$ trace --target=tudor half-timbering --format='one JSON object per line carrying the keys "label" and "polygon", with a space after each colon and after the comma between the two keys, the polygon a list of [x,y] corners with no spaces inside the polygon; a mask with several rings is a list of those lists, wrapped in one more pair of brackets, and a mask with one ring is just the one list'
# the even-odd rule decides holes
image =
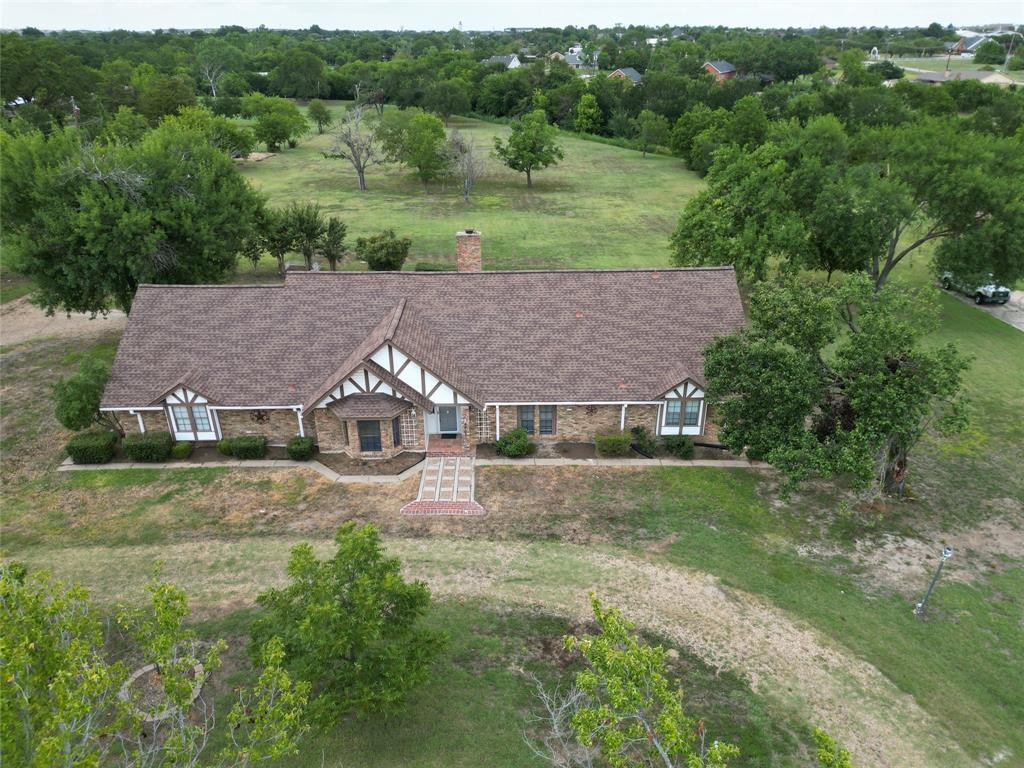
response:
{"label": "tudor half-timbering", "polygon": [[657,435],[691,434],[697,441],[716,442],[715,426],[704,400],[702,350],[712,339],[742,327],[744,320],[734,274],[730,268],[647,270],[481,271],[481,233],[469,229],[457,235],[459,273],[289,273],[283,284],[270,286],[142,286],[138,291],[103,400],[103,410],[116,412],[127,431],[169,430],[178,440],[207,441],[242,434],[265,434],[271,444],[282,444],[295,435],[315,436],[320,450],[370,458],[410,451],[472,452],[477,443],[492,442],[510,429],[522,426],[537,440],[591,441],[595,435],[643,425]]}

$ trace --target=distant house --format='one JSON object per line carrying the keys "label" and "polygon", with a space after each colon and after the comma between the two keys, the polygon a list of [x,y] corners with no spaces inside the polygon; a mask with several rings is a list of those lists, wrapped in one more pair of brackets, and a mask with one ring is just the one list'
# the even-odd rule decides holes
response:
{"label": "distant house", "polygon": [[979,35],[975,36],[963,36],[956,42],[951,44],[947,50],[953,53],[960,54],[971,54],[975,53],[978,47],[992,38],[986,35]]}
{"label": "distant house", "polygon": [[1014,84],[1014,80],[1005,74],[993,71],[975,70],[947,70],[936,72],[920,72],[912,82],[933,85],[956,80],[975,80],[986,84],[1004,87]]}
{"label": "distant house", "polygon": [[629,67],[626,67],[617,69],[609,75],[609,77],[628,80],[634,84],[640,83],[642,80],[642,76],[635,68]]}
{"label": "distant house", "polygon": [[706,62],[703,66],[703,69],[714,76],[716,82],[722,82],[731,79],[737,75],[737,71],[735,66],[729,62],[724,60],[714,60]]}
{"label": "distant house", "polygon": [[488,65],[502,64],[507,69],[515,69],[521,67],[522,63],[516,54],[506,54],[504,55],[494,55],[483,60],[481,63]]}
{"label": "distant house", "polygon": [[548,58],[553,61],[566,61],[566,55],[558,51],[549,54]]}

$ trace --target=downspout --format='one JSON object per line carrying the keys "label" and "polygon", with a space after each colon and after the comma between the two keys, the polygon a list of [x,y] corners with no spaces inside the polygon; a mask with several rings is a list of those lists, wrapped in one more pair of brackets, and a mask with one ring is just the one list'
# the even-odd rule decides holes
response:
{"label": "downspout", "polygon": [[500,407],[497,405],[495,405],[495,424],[496,422],[495,438],[496,440],[500,439]]}
{"label": "downspout", "polygon": [[625,425],[626,415],[626,411],[627,405],[623,404],[621,408],[620,423],[620,432],[624,431]]}
{"label": "downspout", "polygon": [[298,419],[299,435],[301,437],[305,437],[304,426],[304,416],[303,412],[301,408],[296,409],[297,421]]}

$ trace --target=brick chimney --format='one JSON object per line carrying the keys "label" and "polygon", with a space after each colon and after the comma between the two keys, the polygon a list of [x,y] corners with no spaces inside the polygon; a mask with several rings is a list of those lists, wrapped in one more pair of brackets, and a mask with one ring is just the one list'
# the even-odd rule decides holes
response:
{"label": "brick chimney", "polygon": [[481,234],[479,230],[469,228],[456,233],[457,243],[456,255],[457,259],[457,271],[462,272],[477,272],[482,271],[481,240]]}

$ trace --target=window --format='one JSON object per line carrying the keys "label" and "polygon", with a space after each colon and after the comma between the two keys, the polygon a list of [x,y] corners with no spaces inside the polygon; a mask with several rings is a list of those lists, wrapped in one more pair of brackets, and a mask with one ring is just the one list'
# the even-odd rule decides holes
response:
{"label": "window", "polygon": [[378,421],[365,421],[359,420],[357,424],[361,452],[378,452],[382,451],[380,424]]}
{"label": "window", "polygon": [[685,403],[684,426],[698,426],[700,417],[701,405],[701,400],[687,400]]}
{"label": "window", "polygon": [[541,405],[539,408],[539,433],[542,435],[552,435],[555,431],[555,406],[551,405]]}
{"label": "window", "polygon": [[678,400],[666,400],[665,421],[665,426],[679,426],[680,420],[681,402]]}
{"label": "window", "polygon": [[400,417],[395,417],[392,422],[393,446],[402,446]]}
{"label": "window", "polygon": [[206,406],[192,406],[192,415],[195,428],[197,432],[211,432],[212,428]]}
{"label": "window", "polygon": [[172,409],[175,431],[178,432],[192,432],[192,426],[189,417],[189,410],[187,406],[179,405],[174,405]]}
{"label": "window", "polygon": [[528,434],[534,434],[534,406],[518,406],[518,426],[526,430]]}

